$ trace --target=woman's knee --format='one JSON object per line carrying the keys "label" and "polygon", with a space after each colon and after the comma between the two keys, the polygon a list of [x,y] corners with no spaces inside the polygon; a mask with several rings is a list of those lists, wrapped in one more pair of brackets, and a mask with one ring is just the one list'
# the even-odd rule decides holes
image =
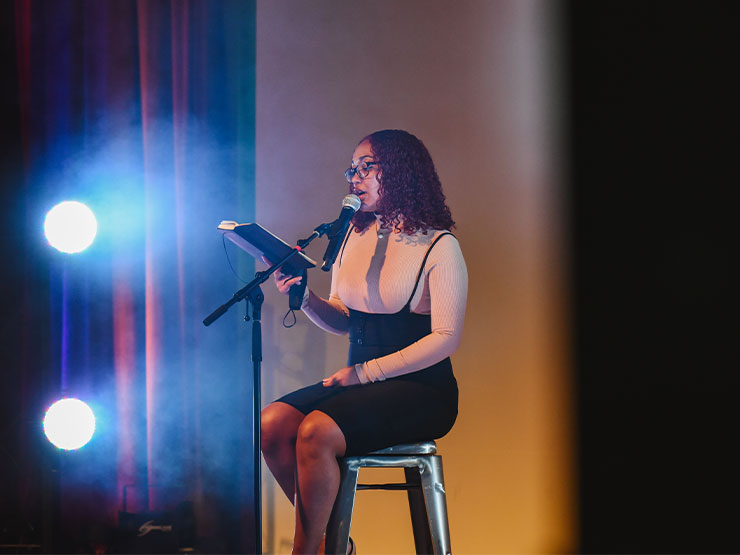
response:
{"label": "woman's knee", "polygon": [[261,411],[261,445],[263,452],[269,452],[282,449],[295,443],[299,426],[304,418],[303,414],[293,407],[284,403],[276,402],[270,404]]}
{"label": "woman's knee", "polygon": [[313,411],[306,416],[298,428],[297,441],[297,452],[298,456],[312,457],[322,455],[328,452],[337,457],[342,456],[347,448],[344,435],[339,427],[331,417],[320,411]]}

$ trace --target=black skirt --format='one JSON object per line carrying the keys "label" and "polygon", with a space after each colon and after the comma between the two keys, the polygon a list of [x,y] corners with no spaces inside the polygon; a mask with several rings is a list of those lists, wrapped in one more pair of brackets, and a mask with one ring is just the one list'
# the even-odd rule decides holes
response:
{"label": "black skirt", "polygon": [[[344,387],[324,387],[322,382],[305,387],[282,397],[276,401],[289,404],[307,416],[313,410],[321,411],[333,419],[342,431],[346,441],[346,456],[363,454],[397,444],[430,440],[442,437],[451,429],[457,417],[458,403],[458,390],[450,359],[446,358],[431,367],[380,382]],[[400,312],[393,314],[371,314],[350,310],[350,347],[348,364],[353,365],[398,351],[431,332],[430,316],[411,313],[408,304]]]}

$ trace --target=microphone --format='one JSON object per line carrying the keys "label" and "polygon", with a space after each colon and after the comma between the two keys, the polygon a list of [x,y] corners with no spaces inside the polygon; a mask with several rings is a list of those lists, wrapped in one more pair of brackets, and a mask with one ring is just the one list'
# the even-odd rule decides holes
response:
{"label": "microphone", "polygon": [[334,222],[328,235],[330,240],[323,258],[323,264],[321,268],[324,271],[329,271],[333,265],[337,257],[339,250],[348,230],[351,219],[362,203],[361,199],[356,194],[349,194],[342,200],[342,209],[339,218]]}

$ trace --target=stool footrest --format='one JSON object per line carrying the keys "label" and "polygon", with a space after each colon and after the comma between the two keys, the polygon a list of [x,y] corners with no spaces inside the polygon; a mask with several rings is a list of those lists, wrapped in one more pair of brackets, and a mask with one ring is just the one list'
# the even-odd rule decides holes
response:
{"label": "stool footrest", "polygon": [[389,483],[387,484],[358,484],[356,488],[358,490],[402,490],[421,489],[421,486],[416,484],[402,483]]}

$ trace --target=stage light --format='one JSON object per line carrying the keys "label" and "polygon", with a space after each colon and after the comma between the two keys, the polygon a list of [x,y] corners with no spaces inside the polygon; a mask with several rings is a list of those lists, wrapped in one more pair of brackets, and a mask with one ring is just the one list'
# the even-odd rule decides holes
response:
{"label": "stage light", "polygon": [[44,223],[44,231],[49,244],[63,253],[77,253],[82,251],[92,244],[97,232],[97,221],[91,209],[79,201],[65,201],[55,206],[47,213]]}
{"label": "stage light", "polygon": [[88,405],[78,399],[72,398],[65,398],[53,403],[47,411],[43,421],[44,433],[51,443],[60,449],[71,450],[82,448],[92,437],[95,430],[95,418],[93,412]]}

